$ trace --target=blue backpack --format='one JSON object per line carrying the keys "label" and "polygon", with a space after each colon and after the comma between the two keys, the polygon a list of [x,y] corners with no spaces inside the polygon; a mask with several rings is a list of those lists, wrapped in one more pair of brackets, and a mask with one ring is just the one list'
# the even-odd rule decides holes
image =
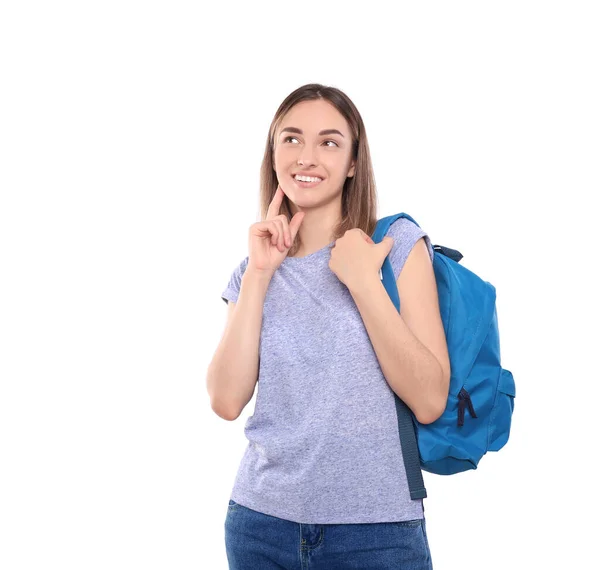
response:
{"label": "blue backpack", "polygon": [[[431,424],[420,424],[406,404],[395,394],[399,431],[405,467],[412,499],[425,498],[427,494],[423,481],[421,469],[436,474],[447,475],[477,468],[478,462],[487,451],[499,451],[506,443],[509,436],[515,396],[515,385],[512,373],[501,366],[498,326],[495,302],[495,287],[458,263],[463,257],[458,251],[435,244],[433,266],[437,285],[441,318],[444,326],[451,365],[451,376],[447,405],[441,417]],[[387,256],[381,269],[384,286],[396,308],[400,312],[400,301],[390,260]],[[404,217],[418,225],[413,218],[403,212],[379,220],[372,237],[374,243],[380,243],[395,220]]]}

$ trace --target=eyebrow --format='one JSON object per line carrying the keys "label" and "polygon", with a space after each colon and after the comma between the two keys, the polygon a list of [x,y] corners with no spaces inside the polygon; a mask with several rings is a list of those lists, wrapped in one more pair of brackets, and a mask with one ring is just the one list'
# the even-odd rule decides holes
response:
{"label": "eyebrow", "polygon": [[[319,132],[319,136],[323,135],[332,134],[338,134],[343,137],[345,136],[338,130],[336,129],[326,129]],[[299,134],[303,134],[303,131],[301,129],[294,127],[286,127],[284,128],[283,128],[280,134],[281,134],[286,131],[287,131]]]}

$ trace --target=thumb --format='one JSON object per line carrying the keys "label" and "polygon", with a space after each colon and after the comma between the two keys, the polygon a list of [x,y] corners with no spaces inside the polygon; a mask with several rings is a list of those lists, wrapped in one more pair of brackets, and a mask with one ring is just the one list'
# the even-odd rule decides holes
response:
{"label": "thumb", "polygon": [[299,211],[293,216],[291,222],[290,220],[289,227],[292,241],[294,241],[297,234],[304,218],[306,214],[304,211]]}
{"label": "thumb", "polygon": [[382,258],[385,259],[389,254],[392,249],[395,242],[393,238],[387,236],[377,245],[380,249],[382,254]]}

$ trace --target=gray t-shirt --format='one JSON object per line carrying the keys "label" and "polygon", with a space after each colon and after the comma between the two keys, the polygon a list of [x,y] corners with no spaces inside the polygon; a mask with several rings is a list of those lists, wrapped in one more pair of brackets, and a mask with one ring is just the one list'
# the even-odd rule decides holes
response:
{"label": "gray t-shirt", "polygon": [[[385,379],[358,309],[348,289],[328,267],[332,244],[302,258],[285,258],[271,279],[265,299],[259,346],[259,375],[254,413],[247,420],[244,430],[249,443],[242,458],[230,499],[244,506],[265,514],[304,524],[334,524],[406,521],[424,517],[423,501],[410,499],[399,438],[394,393]],[[387,234],[396,240],[389,256],[396,280],[411,250],[419,238],[424,237],[432,260],[434,255],[429,236],[410,220],[402,218],[392,224]],[[234,271],[221,298],[237,302],[242,276],[248,263],[247,256]]]}

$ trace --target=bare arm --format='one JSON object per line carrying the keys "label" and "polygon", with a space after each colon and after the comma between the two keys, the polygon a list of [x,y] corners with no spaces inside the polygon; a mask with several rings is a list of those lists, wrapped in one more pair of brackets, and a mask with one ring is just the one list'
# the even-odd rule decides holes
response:
{"label": "bare arm", "polygon": [[227,323],[220,342],[207,370],[207,387],[213,411],[222,418],[231,421],[236,419],[252,397],[258,379],[259,365],[259,344],[264,302],[272,273],[253,269],[250,265],[243,275],[237,303],[229,302]]}
{"label": "bare arm", "polygon": [[440,313],[437,287],[433,267],[424,238],[420,238],[411,252],[397,280],[397,286],[401,302],[401,313],[397,312],[382,282],[377,278],[365,283],[363,288],[351,292],[361,315],[385,377],[392,390],[410,407],[419,422],[425,424],[434,422],[443,412],[447,401],[451,371],[446,338]]}
{"label": "bare arm", "polygon": [[242,277],[238,299],[228,307],[228,320],[221,340],[216,350],[207,372],[207,389],[210,396],[212,409],[221,417],[231,421],[236,419],[252,397],[259,375],[259,345],[265,299],[271,279],[292,245],[304,216],[304,212],[297,212],[289,223],[286,214],[278,214],[284,195],[283,189],[278,185],[270,204],[265,220],[252,224],[249,231],[249,262]]}

